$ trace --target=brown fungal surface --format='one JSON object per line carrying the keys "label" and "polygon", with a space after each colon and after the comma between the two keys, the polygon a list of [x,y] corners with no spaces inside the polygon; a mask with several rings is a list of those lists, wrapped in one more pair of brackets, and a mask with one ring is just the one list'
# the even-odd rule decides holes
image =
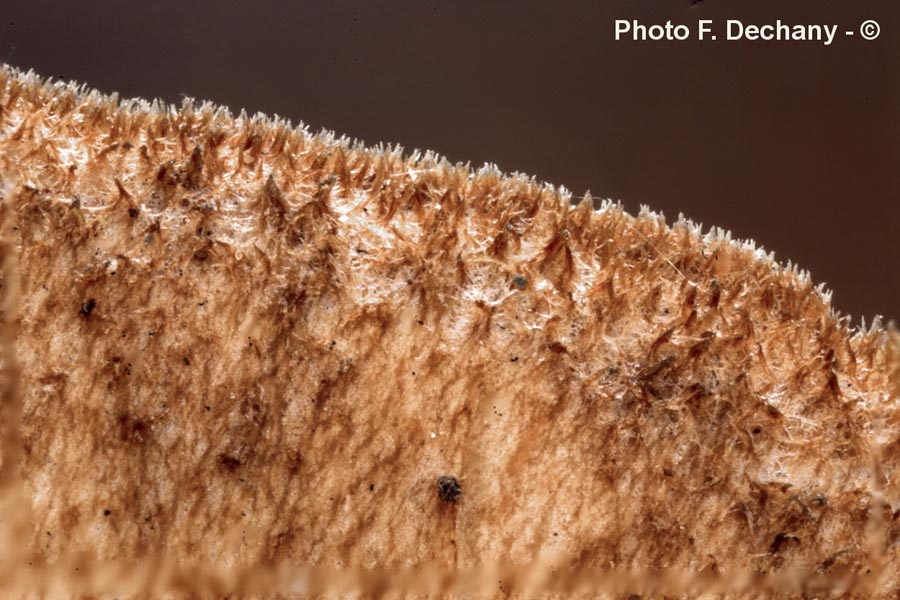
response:
{"label": "brown fungal surface", "polygon": [[[671,226],[648,210],[633,218],[611,203],[594,210],[589,198],[574,208],[567,193],[529,178],[450,164],[429,152],[405,158],[399,149],[369,149],[262,117],[232,117],[222,108],[186,103],[179,109],[111,98],[0,69],[0,170],[2,202],[4,316],[15,336],[4,336],[4,483],[27,499],[18,545],[2,552],[54,565],[70,555],[111,562],[153,556],[210,566],[304,564],[318,567],[396,569],[429,564],[445,572],[504,561],[517,565],[551,559],[559,569],[799,572],[869,575],[869,590],[888,597],[899,591],[897,540],[900,528],[900,461],[896,337],[879,324],[853,332],[806,275],[717,230],[705,234],[683,219]],[[435,482],[450,473],[457,491],[446,496]]]}

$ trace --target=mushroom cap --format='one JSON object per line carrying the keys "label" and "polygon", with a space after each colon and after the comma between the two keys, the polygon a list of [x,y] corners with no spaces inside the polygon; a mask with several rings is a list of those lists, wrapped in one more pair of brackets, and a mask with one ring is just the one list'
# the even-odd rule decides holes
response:
{"label": "mushroom cap", "polygon": [[129,560],[151,554],[211,565],[280,564],[391,569],[426,563],[450,570],[501,561],[524,564],[552,556],[557,565],[575,568],[875,572],[882,593],[897,591],[897,511],[900,507],[897,336],[879,323],[854,331],[805,272],[717,228],[707,232],[682,217],[672,225],[648,209],[633,217],[613,202],[572,204],[568,191],[490,166],[453,165],[431,152],[404,154],[399,147],[366,148],[345,138],[188,100],[179,108],[106,96],[3,67],[0,71],[0,178],[3,182],[4,298],[16,335],[3,338],[6,364],[18,363],[20,375],[5,382],[20,416],[19,435],[3,456],[18,456],[21,490],[28,499],[22,546],[5,550],[54,561],[84,552],[101,560]]}

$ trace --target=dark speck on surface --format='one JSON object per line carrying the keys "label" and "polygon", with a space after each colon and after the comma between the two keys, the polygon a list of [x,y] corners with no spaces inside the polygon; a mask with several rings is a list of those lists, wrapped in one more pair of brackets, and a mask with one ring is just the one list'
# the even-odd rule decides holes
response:
{"label": "dark speck on surface", "polygon": [[80,314],[86,318],[90,316],[96,306],[96,302],[92,297],[81,303]]}
{"label": "dark speck on surface", "polygon": [[445,475],[438,478],[436,483],[439,497],[443,501],[449,503],[455,503],[461,494],[461,487],[459,481],[454,477]]}

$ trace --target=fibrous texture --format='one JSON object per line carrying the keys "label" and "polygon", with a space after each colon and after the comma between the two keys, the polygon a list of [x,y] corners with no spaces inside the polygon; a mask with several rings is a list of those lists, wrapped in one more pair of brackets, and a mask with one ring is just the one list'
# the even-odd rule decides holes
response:
{"label": "fibrous texture", "polygon": [[[900,591],[897,539],[900,529],[900,432],[894,335],[880,325],[853,332],[807,275],[716,229],[706,234],[684,219],[670,226],[648,210],[633,218],[615,204],[572,203],[568,193],[528,178],[448,163],[430,152],[404,157],[398,148],[371,149],[260,117],[232,116],[223,109],[186,103],[179,109],[100,96],[7,69],[0,71],[0,173],[3,180],[4,296],[15,349],[3,354],[7,404],[3,470],[14,473],[27,507],[18,544],[30,560],[57,564],[70,555],[110,562],[152,556],[216,566],[286,564],[390,570],[430,564],[442,572],[500,562],[627,572],[637,569],[868,574],[878,594]],[[490,593],[515,592],[500,581]]]}

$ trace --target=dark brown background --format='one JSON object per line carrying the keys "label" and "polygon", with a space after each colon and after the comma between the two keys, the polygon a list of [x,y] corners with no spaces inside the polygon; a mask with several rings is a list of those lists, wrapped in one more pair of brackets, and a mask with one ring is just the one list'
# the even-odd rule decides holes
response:
{"label": "dark brown background", "polygon": [[[581,2],[515,1],[266,2],[151,0],[145,2],[1,0],[0,60],[47,75],[77,80],[102,90],[177,101],[182,94],[304,121],[313,131],[324,127],[373,143],[382,141],[439,151],[454,161],[495,162],[505,171],[523,171],[573,190],[622,200],[631,212],[644,203],[674,219],[680,212],[697,221],[730,229],[737,238],[754,238],[781,259],[796,261],[835,291],[834,305],[856,317],[900,317],[900,241],[900,2],[893,0],[803,1],[698,0]],[[729,17],[760,24],[780,18],[790,23],[839,24],[836,43],[724,42],[724,23]],[[698,18],[716,20],[716,42],[615,42],[615,18],[640,19],[649,24],[672,20],[695,29]],[[869,18],[880,21],[882,32],[875,42],[842,35]]]}

